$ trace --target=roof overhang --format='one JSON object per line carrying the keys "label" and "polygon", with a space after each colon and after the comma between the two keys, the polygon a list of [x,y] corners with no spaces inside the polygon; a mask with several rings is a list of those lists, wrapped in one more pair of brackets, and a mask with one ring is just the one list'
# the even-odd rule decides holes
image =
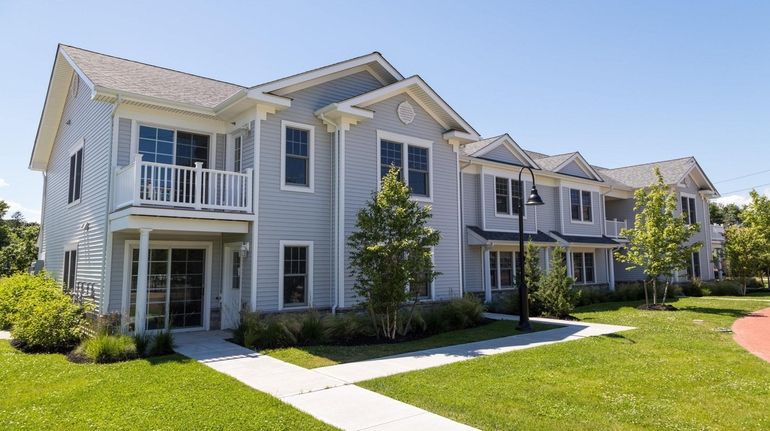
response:
{"label": "roof overhang", "polygon": [[479,140],[479,133],[458,114],[421,78],[415,75],[397,82],[346,100],[328,105],[316,111],[317,115],[323,114],[328,117],[335,115],[341,116],[354,114],[362,118],[367,118],[368,114],[364,114],[365,108],[400,94],[407,94],[427,112],[437,122],[448,132],[454,132],[449,136],[461,137],[465,139]]}
{"label": "roof overhang", "polygon": [[579,152],[575,152],[572,156],[563,161],[560,165],[553,169],[553,171],[558,172],[562,169],[568,165],[573,162],[577,163],[580,167],[590,175],[597,181],[603,182],[604,181],[600,174],[591,166]]}
{"label": "roof overhang", "polygon": [[677,184],[681,183],[688,175],[692,177],[701,189],[699,191],[701,194],[709,198],[716,198],[721,196],[714,185],[710,180],[695,158],[693,156],[693,165],[677,182]]}
{"label": "roof overhang", "polygon": [[542,169],[515,141],[507,132],[497,138],[489,144],[468,155],[479,158],[490,152],[496,148],[503,146],[506,148],[517,158],[524,161],[530,167],[537,169]]}

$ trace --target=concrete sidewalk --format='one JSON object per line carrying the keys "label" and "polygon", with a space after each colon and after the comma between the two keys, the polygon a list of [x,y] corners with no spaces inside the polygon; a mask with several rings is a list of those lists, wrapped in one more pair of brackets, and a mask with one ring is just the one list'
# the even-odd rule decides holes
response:
{"label": "concrete sidewalk", "polygon": [[[227,332],[217,331],[178,334],[175,339],[177,352],[194,359],[218,371],[233,377],[251,387],[270,394],[327,423],[345,430],[385,430],[418,429],[469,430],[473,428],[357,386],[352,383],[395,374],[434,367],[474,358],[624,331],[632,327],[536,318],[531,321],[561,325],[555,329],[427,350],[365,361],[312,369],[307,369],[275,359],[225,341],[231,335]],[[517,320],[516,316],[486,313],[485,317],[502,320]]]}
{"label": "concrete sidewalk", "polygon": [[[511,336],[402,354],[370,360],[317,368],[313,371],[349,383],[353,383],[405,372],[420,370],[481,357],[537,347],[545,345],[570,341],[588,337],[605,335],[633,329],[632,327],[541,318],[532,318],[531,321],[561,326],[554,329]],[[484,313],[485,317],[497,320],[518,320],[518,316],[490,313]]]}
{"label": "concrete sidewalk", "polygon": [[0,331],[0,340],[11,340],[11,335],[9,331],[1,330]]}

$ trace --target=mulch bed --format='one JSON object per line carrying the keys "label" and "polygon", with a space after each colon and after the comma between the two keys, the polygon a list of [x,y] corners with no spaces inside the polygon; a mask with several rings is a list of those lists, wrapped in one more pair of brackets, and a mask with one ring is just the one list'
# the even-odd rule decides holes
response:
{"label": "mulch bed", "polygon": [[677,311],[677,308],[669,304],[663,304],[657,303],[659,304],[643,304],[637,307],[637,308],[641,310],[658,311]]}

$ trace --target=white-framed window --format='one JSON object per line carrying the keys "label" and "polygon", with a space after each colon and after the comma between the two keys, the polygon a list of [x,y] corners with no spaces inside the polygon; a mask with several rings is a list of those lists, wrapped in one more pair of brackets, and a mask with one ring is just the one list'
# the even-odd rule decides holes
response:
{"label": "white-framed window", "polygon": [[[523,184],[518,181],[511,178],[495,176],[495,214],[498,216],[518,216],[523,190]],[[526,209],[525,207],[524,218],[526,218]]]}
{"label": "white-framed window", "polygon": [[697,224],[696,207],[696,201],[694,197],[689,195],[681,194],[681,210],[687,224]]}
{"label": "white-framed window", "polygon": [[[417,298],[422,299],[433,299],[433,281],[429,281],[426,276],[426,278],[416,280],[409,285],[409,289],[411,293],[415,294]],[[431,260],[435,259],[434,258],[434,248],[430,246]]]}
{"label": "white-framed window", "polygon": [[281,190],[308,192],[314,192],[314,126],[282,120],[281,125]]}
{"label": "white-framed window", "polygon": [[242,164],[242,142],[243,138],[240,134],[234,137],[233,144],[233,150],[232,154],[233,164],[232,170],[235,172],[240,172]]}
{"label": "white-framed window", "polygon": [[79,202],[81,197],[83,172],[83,139],[70,156],[69,172],[68,193],[68,204],[75,204]]}
{"label": "white-framed window", "polygon": [[593,215],[592,212],[592,195],[591,191],[575,189],[570,189],[570,203],[571,221],[578,222],[591,223]]}
{"label": "white-framed window", "polygon": [[687,270],[688,279],[692,280],[694,278],[701,278],[700,252],[693,252],[688,263]]}
{"label": "white-framed window", "polygon": [[172,128],[147,124],[138,124],[138,130],[137,153],[142,154],[142,161],[190,167],[194,167],[196,162],[201,162],[204,168],[209,168],[211,157],[211,147],[212,135],[208,134],[180,130]]}
{"label": "white-framed window", "polygon": [[77,249],[77,245],[76,244],[65,247],[64,255],[64,259],[62,277],[62,287],[65,292],[71,292],[75,289],[78,256]]}
{"label": "white-framed window", "polygon": [[432,201],[432,185],[433,173],[432,150],[433,141],[377,130],[377,150],[378,188],[382,179],[393,165],[400,169],[399,176],[411,189],[413,199],[421,201]]}
{"label": "white-framed window", "polygon": [[595,283],[595,267],[594,252],[572,252],[573,264],[573,278],[577,284],[584,284]]}
{"label": "white-framed window", "polygon": [[490,282],[492,290],[510,289],[516,287],[516,278],[520,268],[518,264],[519,252],[509,251],[489,251]]}
{"label": "white-framed window", "polygon": [[296,308],[312,307],[313,289],[313,241],[285,241],[281,240],[279,244],[279,309]]}

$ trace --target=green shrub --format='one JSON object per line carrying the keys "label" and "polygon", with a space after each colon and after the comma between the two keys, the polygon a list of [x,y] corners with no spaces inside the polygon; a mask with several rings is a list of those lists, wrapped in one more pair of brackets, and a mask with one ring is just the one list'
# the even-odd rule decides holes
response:
{"label": "green shrub", "polygon": [[322,344],[325,340],[325,332],[323,322],[320,313],[312,309],[310,312],[306,313],[301,317],[300,324],[300,329],[297,335],[297,341],[302,344]]}
{"label": "green shrub", "polygon": [[442,308],[438,307],[434,307],[421,314],[425,324],[425,332],[432,334],[436,334],[450,330],[449,322],[446,319]]}
{"label": "green shrub", "polygon": [[704,289],[708,289],[708,294],[714,296],[739,296],[743,293],[742,286],[738,282],[730,280],[724,280],[724,281],[704,283]]}
{"label": "green shrub", "polygon": [[92,362],[101,363],[108,363],[124,361],[134,359],[139,356],[137,346],[133,337],[121,335],[98,335],[82,342],[74,353]]}
{"label": "green shrub", "polygon": [[535,301],[539,304],[541,311],[541,315],[559,318],[567,317],[571,313],[578,301],[581,295],[580,291],[572,288],[573,280],[569,275],[568,277],[563,248],[557,247],[553,252],[550,271],[542,278],[539,288],[534,295]]}
{"label": "green shrub", "polygon": [[8,329],[13,326],[14,319],[18,312],[20,304],[28,297],[33,297],[29,301],[38,302],[43,302],[49,299],[56,298],[61,295],[61,286],[53,279],[44,274],[35,275],[25,274],[17,274],[9,277],[0,278],[0,329]]}
{"label": "green shrub", "polygon": [[136,349],[138,355],[142,357],[146,356],[149,352],[149,350],[152,340],[152,336],[148,333],[138,333],[133,335],[133,338]]}
{"label": "green shrub", "polygon": [[700,280],[696,279],[691,282],[681,284],[680,286],[683,294],[687,296],[694,297],[700,297],[704,296],[704,291],[703,284]]}
{"label": "green shrub", "polygon": [[297,344],[297,339],[285,320],[278,318],[269,318],[259,334],[258,343],[259,347],[266,348],[278,348],[292,346]]}
{"label": "green shrub", "polygon": [[374,328],[369,317],[363,314],[354,312],[348,312],[335,315],[328,315],[323,319],[326,335],[330,341],[344,344],[363,337],[371,337],[375,336]]}
{"label": "green shrub", "polygon": [[150,345],[149,352],[149,356],[158,356],[170,354],[174,353],[173,346],[174,348],[174,342],[172,333],[169,331],[164,331],[158,333],[153,336]]}
{"label": "green shrub", "polygon": [[645,291],[643,282],[634,282],[632,283],[625,283],[617,285],[615,291],[610,296],[611,300],[620,302],[645,300]]}
{"label": "green shrub", "polygon": [[[504,292],[492,297],[494,298],[490,303],[486,304],[487,311],[494,313],[511,314],[518,315],[520,311],[518,294],[514,292]],[[532,313],[532,308],[534,305],[531,300],[530,310]],[[529,299],[533,299],[531,295]]]}
{"label": "green shrub", "polygon": [[31,295],[24,295],[15,318],[12,335],[20,347],[30,351],[61,352],[67,351],[78,344],[83,335],[84,322],[84,315],[82,307],[73,303],[67,295],[60,292],[59,296],[40,302]]}
{"label": "green shrub", "polygon": [[764,288],[764,284],[762,280],[758,278],[754,277],[747,279],[747,287],[750,288]]}
{"label": "green shrub", "polygon": [[462,298],[454,299],[447,304],[443,306],[444,312],[444,316],[451,329],[461,329],[476,325],[483,320],[483,305],[479,299],[472,295],[467,295]]}
{"label": "green shrub", "polygon": [[580,296],[578,300],[576,305],[581,306],[589,305],[597,303],[608,302],[612,300],[612,292],[602,290],[595,288],[575,288],[580,291]]}

